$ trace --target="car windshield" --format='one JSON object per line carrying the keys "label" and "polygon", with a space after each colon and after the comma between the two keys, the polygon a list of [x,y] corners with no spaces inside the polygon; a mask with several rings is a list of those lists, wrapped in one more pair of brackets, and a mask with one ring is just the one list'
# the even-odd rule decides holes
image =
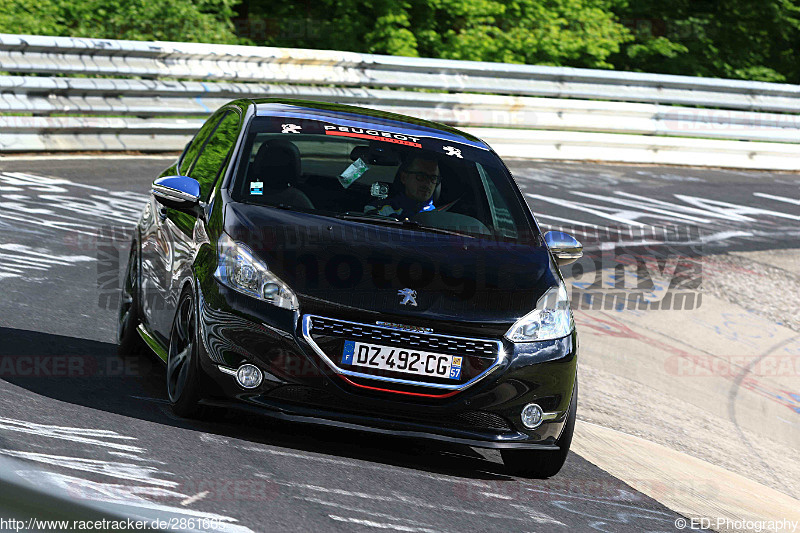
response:
{"label": "car windshield", "polygon": [[504,165],[488,150],[444,139],[403,132],[390,127],[371,129],[315,120],[268,117],[257,117],[250,126],[231,191],[234,201],[294,210],[347,219],[369,224],[383,224],[425,231],[453,232],[479,238],[483,237],[530,243],[537,233]]}

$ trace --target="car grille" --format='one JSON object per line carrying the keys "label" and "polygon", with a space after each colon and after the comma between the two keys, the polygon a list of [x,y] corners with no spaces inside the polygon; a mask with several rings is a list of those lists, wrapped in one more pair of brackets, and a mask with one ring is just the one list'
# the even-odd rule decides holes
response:
{"label": "car grille", "polygon": [[310,405],[334,405],[335,397],[326,391],[306,386],[298,385],[286,385],[273,390],[269,394],[269,398],[273,399]]}
{"label": "car grille", "polygon": [[[468,429],[495,432],[507,432],[513,430],[510,423],[503,417],[490,412],[480,411],[465,411],[450,415],[416,416],[394,413],[380,416],[386,421],[405,421],[411,423],[433,425],[441,427],[457,429]],[[358,405],[345,403],[339,398],[323,390],[301,385],[287,385],[277,388],[269,393],[268,397],[275,400],[328,409],[333,405],[344,411],[358,413]],[[375,416],[375,412],[368,415]]]}
{"label": "car grille", "polygon": [[455,415],[454,420],[457,423],[465,426],[484,429],[491,429],[503,431],[511,431],[512,429],[508,421],[502,417],[492,413],[480,411],[467,411]]}
{"label": "car grille", "polygon": [[321,317],[313,317],[311,332],[312,336],[325,335],[355,339],[363,339],[377,344],[381,343],[413,348],[437,353],[495,358],[498,351],[498,345],[497,341],[470,339],[431,334],[420,332],[398,331],[386,328],[364,324],[359,324]]}

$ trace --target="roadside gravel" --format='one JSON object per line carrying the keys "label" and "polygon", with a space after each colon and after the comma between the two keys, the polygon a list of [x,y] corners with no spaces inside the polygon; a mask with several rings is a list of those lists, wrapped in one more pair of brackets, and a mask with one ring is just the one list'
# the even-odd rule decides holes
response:
{"label": "roadside gravel", "polygon": [[702,290],[744,308],[781,325],[800,332],[800,249],[785,249],[754,252],[733,252],[729,254],[707,256],[703,258],[703,271]]}
{"label": "roadside gravel", "polygon": [[714,415],[672,395],[668,395],[635,381],[582,364],[580,368],[581,385],[578,412],[579,419],[637,436],[706,461],[763,484],[800,500],[800,463],[796,460],[797,452],[794,448],[741,428],[732,422]]}
{"label": "roadside gravel", "polygon": [[[591,366],[591,358],[585,357],[580,365],[581,392],[578,413],[580,419],[640,437],[709,462],[775,489],[800,500],[800,462],[796,461],[797,449],[742,427],[733,421],[711,413],[696,402],[691,403],[671,394],[667,394],[632,378],[635,372],[626,377],[627,369],[621,365],[615,373]],[[734,252],[704,257],[702,291],[730,303],[732,309],[746,309],[770,321],[800,332],[800,248],[752,252]],[[791,411],[787,410],[784,420],[774,420],[775,424],[794,424],[800,433],[800,423]],[[800,393],[800,375],[793,390]],[[591,342],[589,335],[584,335],[584,343]],[[719,397],[720,403],[728,400],[724,397]]]}

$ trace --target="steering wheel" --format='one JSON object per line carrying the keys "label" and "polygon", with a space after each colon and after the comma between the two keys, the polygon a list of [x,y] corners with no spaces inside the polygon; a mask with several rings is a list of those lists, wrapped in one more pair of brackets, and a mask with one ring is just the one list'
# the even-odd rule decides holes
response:
{"label": "steering wheel", "polygon": [[460,197],[455,200],[441,207],[435,208],[434,211],[439,212],[446,212],[462,199],[462,197]]}

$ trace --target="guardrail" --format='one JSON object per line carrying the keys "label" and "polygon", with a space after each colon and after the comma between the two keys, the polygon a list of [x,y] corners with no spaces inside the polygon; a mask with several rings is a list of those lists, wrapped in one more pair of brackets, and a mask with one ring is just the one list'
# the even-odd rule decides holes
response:
{"label": "guardrail", "polygon": [[501,155],[543,158],[664,163],[797,170],[800,134],[800,86],[768,83],[595,70],[372,55],[344,52],[185,43],[123,41],[0,34],[0,73],[0,107],[0,151],[77,150],[175,150],[181,148],[206,115],[226,101],[238,97],[275,96],[349,103],[382,109],[447,123],[468,130],[488,141]]}

